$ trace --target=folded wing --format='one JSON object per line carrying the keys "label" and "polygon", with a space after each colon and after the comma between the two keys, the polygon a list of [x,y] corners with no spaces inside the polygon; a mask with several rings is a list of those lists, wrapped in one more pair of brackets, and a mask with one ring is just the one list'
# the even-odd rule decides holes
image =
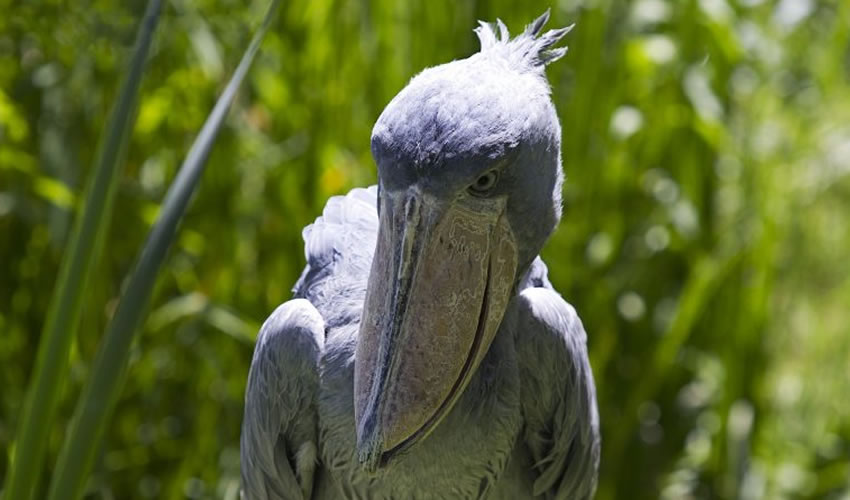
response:
{"label": "folded wing", "polygon": [[306,299],[294,299],[283,304],[266,320],[258,336],[247,384],[240,446],[243,496],[247,500],[298,500],[311,498],[314,474],[317,460],[317,418],[315,401],[318,390],[318,365],[324,342],[324,322],[318,312]]}
{"label": "folded wing", "polygon": [[541,281],[541,286],[534,286],[524,289],[519,295],[517,346],[522,388],[522,404],[526,425],[524,438],[534,460],[535,476],[534,495],[549,499],[591,499],[596,489],[600,454],[600,435],[594,382],[587,354],[585,330],[574,309],[555,292]]}

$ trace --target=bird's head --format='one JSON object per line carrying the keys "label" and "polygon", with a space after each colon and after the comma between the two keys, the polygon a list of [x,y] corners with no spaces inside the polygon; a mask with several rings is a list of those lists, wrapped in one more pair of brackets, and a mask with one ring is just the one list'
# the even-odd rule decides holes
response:
{"label": "bird's head", "polygon": [[546,65],[562,56],[567,48],[552,48],[570,29],[566,28],[540,33],[548,17],[548,11],[512,40],[501,20],[496,26],[483,23],[476,31],[481,41],[481,51],[467,58],[428,69],[419,74],[389,103],[373,129],[372,150],[378,169],[380,226],[356,350],[354,392],[359,461],[373,471],[428,435],[453,407],[490,346],[521,277],[556,226],[561,213],[560,127],[544,72]]}

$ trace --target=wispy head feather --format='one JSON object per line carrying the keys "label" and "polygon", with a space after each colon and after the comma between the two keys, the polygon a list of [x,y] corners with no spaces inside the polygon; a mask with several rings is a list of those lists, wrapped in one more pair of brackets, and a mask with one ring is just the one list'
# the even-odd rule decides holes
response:
{"label": "wispy head feather", "polygon": [[574,24],[563,28],[551,30],[540,35],[541,30],[548,20],[550,14],[549,9],[525,28],[523,33],[512,39],[505,24],[499,19],[494,23],[479,21],[479,27],[474,30],[481,41],[481,52],[498,54],[506,59],[518,68],[542,70],[548,64],[562,57],[567,52],[568,47],[551,48],[573,29]]}

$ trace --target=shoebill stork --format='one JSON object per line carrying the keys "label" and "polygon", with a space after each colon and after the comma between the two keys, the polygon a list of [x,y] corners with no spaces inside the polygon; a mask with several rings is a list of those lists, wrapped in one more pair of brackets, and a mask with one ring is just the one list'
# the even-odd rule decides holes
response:
{"label": "shoebill stork", "polygon": [[245,499],[455,499],[592,498],[596,485],[600,442],[594,384],[586,350],[586,333],[574,309],[552,288],[539,253],[561,216],[560,127],[543,69],[567,51],[553,47],[570,28],[541,33],[548,11],[512,40],[504,24],[479,26],[480,53],[421,72],[389,103],[374,126],[370,145],[378,168],[379,185],[329,199],[321,217],[303,231],[307,266],[294,288],[295,298],[278,307],[261,328],[250,369],[241,439],[242,488]]}

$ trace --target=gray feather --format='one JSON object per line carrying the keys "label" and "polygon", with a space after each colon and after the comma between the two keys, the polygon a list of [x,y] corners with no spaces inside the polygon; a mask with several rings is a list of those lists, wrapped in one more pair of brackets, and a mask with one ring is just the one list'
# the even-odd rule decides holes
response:
{"label": "gray feather", "polygon": [[295,299],[280,306],[267,320],[259,333],[247,385],[241,440],[242,483],[245,497],[252,500],[284,500],[310,498],[315,464],[305,460],[311,447],[316,449],[315,400],[318,389],[318,364],[324,343],[324,325],[318,312],[307,300]]}
{"label": "gray feather", "polygon": [[587,356],[586,333],[574,309],[552,289],[533,287],[520,292],[519,324],[525,332],[518,336],[517,345],[523,388],[523,406],[526,423],[525,439],[531,451],[539,475],[534,484],[534,494],[561,499],[580,499],[591,498],[595,490],[600,453],[599,427],[594,383]]}
{"label": "gray feather", "polygon": [[525,35],[533,37],[539,34],[543,26],[547,23],[550,16],[550,9],[546,8],[548,9],[540,16],[527,26],[524,32]]}
{"label": "gray feather", "polygon": [[554,61],[562,57],[567,51],[566,47],[550,49],[556,44],[568,33],[573,29],[574,24],[567,27],[551,30],[541,35],[542,28],[549,20],[550,12],[548,8],[543,14],[527,26],[519,36],[511,39],[507,27],[499,18],[495,24],[479,21],[479,27],[475,29],[481,43],[481,52],[494,54],[503,58],[508,61],[518,70],[539,70]]}
{"label": "gray feather", "polygon": [[344,196],[336,196],[329,199],[321,217],[302,231],[307,265],[293,289],[295,297],[308,299],[317,308],[329,327],[352,323],[358,320],[365,291],[364,277],[368,272],[371,265],[377,235],[378,223],[376,208],[377,186],[366,188],[356,188]]}
{"label": "gray feather", "polygon": [[500,34],[500,42],[506,43],[510,40],[510,36],[509,31],[507,27],[501,19],[497,19],[497,24]]}
{"label": "gray feather", "polygon": [[473,30],[479,38],[482,50],[486,50],[496,45],[498,41],[495,31],[488,22],[478,20],[479,26]]}

